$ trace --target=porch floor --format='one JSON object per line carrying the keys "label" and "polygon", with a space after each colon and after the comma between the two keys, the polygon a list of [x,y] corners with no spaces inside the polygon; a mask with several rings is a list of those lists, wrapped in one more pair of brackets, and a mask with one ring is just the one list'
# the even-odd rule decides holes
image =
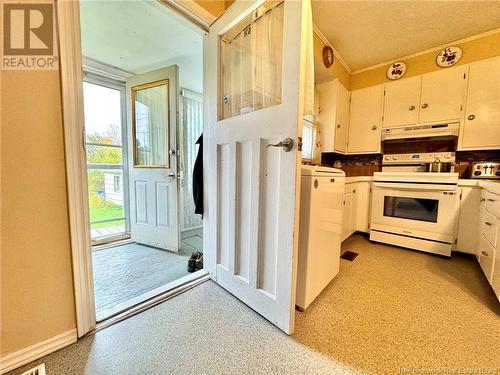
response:
{"label": "porch floor", "polygon": [[131,299],[137,297],[154,289],[183,277],[187,275],[187,261],[193,251],[202,251],[202,238],[198,234],[181,240],[181,250],[176,253],[136,243],[126,244],[97,250],[92,252],[93,262],[96,315],[98,322],[110,316],[117,306],[125,303]]}

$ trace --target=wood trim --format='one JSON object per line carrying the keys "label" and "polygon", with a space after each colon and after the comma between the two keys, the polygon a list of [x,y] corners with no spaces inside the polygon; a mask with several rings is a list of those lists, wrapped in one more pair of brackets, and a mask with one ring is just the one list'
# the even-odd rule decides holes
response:
{"label": "wood trim", "polygon": [[71,0],[57,0],[57,15],[59,46],[61,88],[66,167],[67,186],[73,274],[77,330],[78,338],[95,328],[95,314],[89,221],[88,217],[87,176],[84,145],[83,86],[79,5],[79,1]]}
{"label": "wood trim", "polygon": [[178,295],[208,280],[209,279],[208,272],[205,270],[190,274],[145,293],[110,309],[105,313],[109,316],[97,324],[94,333],[126,319],[136,315]]}
{"label": "wood trim", "polygon": [[[131,111],[132,119],[131,117],[132,125],[132,145],[133,167],[136,168],[161,168],[170,169],[170,156],[169,152],[170,142],[170,125],[171,127],[170,118],[170,81],[168,78],[131,87]],[[166,148],[167,164],[152,165],[146,164],[137,164],[136,141],[136,118],[135,113],[136,109],[135,104],[137,91],[156,87],[166,85],[167,94],[166,97],[166,103],[167,111],[166,115],[167,125],[165,129],[166,135],[166,142],[165,146]]]}
{"label": "wood trim", "polygon": [[75,328],[50,338],[2,357],[0,361],[0,374],[4,374],[21,366],[36,360],[55,351],[67,346],[77,341],[77,333]]}
{"label": "wood trim", "polygon": [[186,19],[197,27],[204,31],[208,31],[209,26],[215,21],[217,17],[192,0],[157,0],[162,4],[181,16]]}

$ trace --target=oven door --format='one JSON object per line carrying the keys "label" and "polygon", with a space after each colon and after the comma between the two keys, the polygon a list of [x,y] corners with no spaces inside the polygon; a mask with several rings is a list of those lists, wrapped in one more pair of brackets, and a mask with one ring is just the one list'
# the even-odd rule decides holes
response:
{"label": "oven door", "polygon": [[451,244],[454,233],[456,213],[458,209],[458,198],[455,191],[442,191],[423,189],[414,190],[379,187],[374,187],[372,196],[371,229],[408,236],[446,242]]}

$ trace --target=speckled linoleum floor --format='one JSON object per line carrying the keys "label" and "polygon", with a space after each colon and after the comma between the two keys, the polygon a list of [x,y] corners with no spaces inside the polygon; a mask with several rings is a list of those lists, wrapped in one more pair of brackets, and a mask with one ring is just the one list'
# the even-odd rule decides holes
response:
{"label": "speckled linoleum floor", "polygon": [[[340,273],[305,313],[296,313],[296,332],[290,338],[212,282],[207,282],[143,313],[108,328],[33,363],[46,362],[47,374],[215,374],[219,373],[238,374],[307,374],[367,373],[375,374],[408,373],[477,373],[484,368],[500,373],[500,306],[475,260],[467,256],[455,255],[450,259],[368,242],[364,237],[354,236],[343,243],[343,249],[360,252],[354,262],[341,261]],[[26,366],[11,373],[16,375],[31,366]]]}

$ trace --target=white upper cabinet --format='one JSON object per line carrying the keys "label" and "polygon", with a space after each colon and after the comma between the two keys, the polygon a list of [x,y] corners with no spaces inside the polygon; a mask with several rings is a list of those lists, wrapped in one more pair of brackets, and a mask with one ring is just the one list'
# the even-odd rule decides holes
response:
{"label": "white upper cabinet", "polygon": [[350,92],[337,80],[326,82],[317,85],[317,90],[319,98],[320,108],[318,119],[320,126],[322,149],[323,152],[346,152],[349,120],[349,108]]}
{"label": "white upper cabinet", "polygon": [[466,105],[465,118],[460,140],[460,149],[493,149],[500,148],[500,58],[493,59],[471,64],[470,66]]}
{"label": "white upper cabinet", "polygon": [[422,76],[418,76],[398,81],[387,83],[385,89],[385,99],[384,112],[383,127],[389,127],[415,124],[418,122],[419,104]]}
{"label": "white upper cabinet", "polygon": [[336,117],[335,146],[335,150],[341,152],[347,152],[347,147],[348,133],[350,110],[350,93],[343,85],[339,83],[337,89],[337,101],[336,108],[337,106]]}
{"label": "white upper cabinet", "polygon": [[422,82],[420,102],[419,123],[432,123],[450,120],[459,120],[462,118],[465,99],[467,66],[459,66],[461,67],[449,68],[422,75]]}
{"label": "white upper cabinet", "polygon": [[359,153],[376,153],[380,152],[380,141],[382,118],[384,85],[377,85],[353,91],[351,93],[350,120],[347,151],[354,154]]}

